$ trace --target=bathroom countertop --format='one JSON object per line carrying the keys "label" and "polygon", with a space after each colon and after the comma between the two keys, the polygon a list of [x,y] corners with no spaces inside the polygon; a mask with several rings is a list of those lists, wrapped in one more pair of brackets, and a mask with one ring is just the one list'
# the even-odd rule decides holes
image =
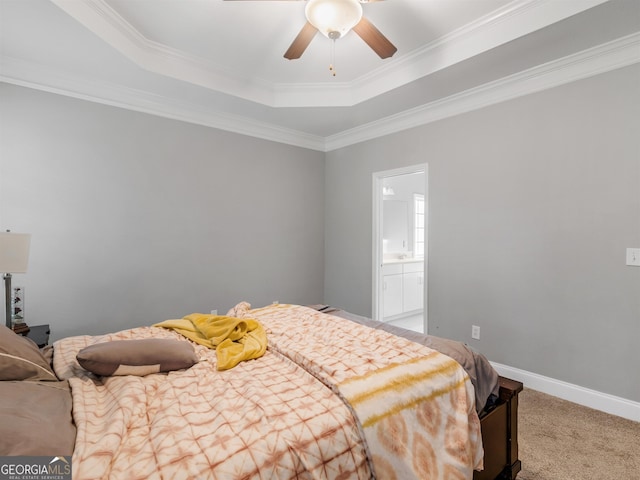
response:
{"label": "bathroom countertop", "polygon": [[383,260],[383,265],[386,264],[395,264],[416,263],[420,263],[424,262],[424,258],[406,257],[408,258],[399,259],[401,258],[393,259],[387,259]]}

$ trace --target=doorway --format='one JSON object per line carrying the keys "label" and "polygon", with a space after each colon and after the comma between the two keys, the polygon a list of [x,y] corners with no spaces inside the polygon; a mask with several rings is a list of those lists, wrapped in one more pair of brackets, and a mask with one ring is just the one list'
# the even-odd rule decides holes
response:
{"label": "doorway", "polygon": [[427,247],[428,229],[428,175],[427,164],[413,166],[373,173],[373,301],[372,310],[374,319],[424,333],[428,332],[427,305],[427,269],[428,251]]}

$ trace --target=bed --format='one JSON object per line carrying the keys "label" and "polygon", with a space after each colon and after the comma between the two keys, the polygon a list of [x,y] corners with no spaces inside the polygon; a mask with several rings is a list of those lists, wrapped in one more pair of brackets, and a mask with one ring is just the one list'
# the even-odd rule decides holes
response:
{"label": "bed", "polygon": [[475,388],[476,398],[476,409],[480,418],[484,451],[484,467],[482,471],[474,471],[473,480],[515,479],[521,468],[521,461],[518,455],[518,395],[523,389],[523,383],[498,375],[484,356],[475,352],[465,344],[429,335],[425,335],[383,322],[379,322],[326,305],[315,305],[314,308],[377,329],[381,329],[437,350],[451,357],[460,363],[470,377]]}
{"label": "bed", "polygon": [[[255,309],[243,301],[223,317],[238,337],[221,341],[215,350],[205,343],[225,336],[209,322],[209,335],[202,341],[179,329],[185,323],[219,321],[209,316],[180,318],[181,325],[163,323],[99,336],[75,336],[55,342],[51,368],[46,354],[5,328],[0,337],[0,455],[72,456],[73,478],[149,479],[154,478],[263,478],[398,479],[421,478],[473,479],[515,478],[520,468],[517,446],[517,398],[523,384],[499,377],[483,357],[454,342],[405,331],[324,306],[272,305]],[[261,338],[266,338],[268,348],[261,348]]]}

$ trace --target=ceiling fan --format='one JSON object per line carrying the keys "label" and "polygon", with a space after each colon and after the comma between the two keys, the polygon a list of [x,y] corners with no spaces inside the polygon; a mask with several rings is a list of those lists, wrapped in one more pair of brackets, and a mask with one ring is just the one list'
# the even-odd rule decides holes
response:
{"label": "ceiling fan", "polygon": [[306,0],[307,4],[305,10],[307,21],[283,56],[290,60],[299,59],[318,31],[332,40],[336,40],[352,30],[359,36],[383,59],[390,57],[398,50],[374,25],[363,16],[361,3],[366,3],[383,0]]}

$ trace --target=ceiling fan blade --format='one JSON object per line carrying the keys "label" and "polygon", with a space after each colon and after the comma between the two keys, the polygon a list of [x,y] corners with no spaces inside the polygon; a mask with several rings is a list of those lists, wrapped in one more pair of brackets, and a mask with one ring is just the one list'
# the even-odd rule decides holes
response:
{"label": "ceiling fan blade", "polygon": [[300,58],[303,53],[310,43],[318,31],[311,23],[307,22],[298,34],[284,55],[285,58],[291,60]]}
{"label": "ceiling fan blade", "polygon": [[364,17],[360,21],[352,30],[357,34],[383,59],[393,56],[397,49],[375,26]]}

